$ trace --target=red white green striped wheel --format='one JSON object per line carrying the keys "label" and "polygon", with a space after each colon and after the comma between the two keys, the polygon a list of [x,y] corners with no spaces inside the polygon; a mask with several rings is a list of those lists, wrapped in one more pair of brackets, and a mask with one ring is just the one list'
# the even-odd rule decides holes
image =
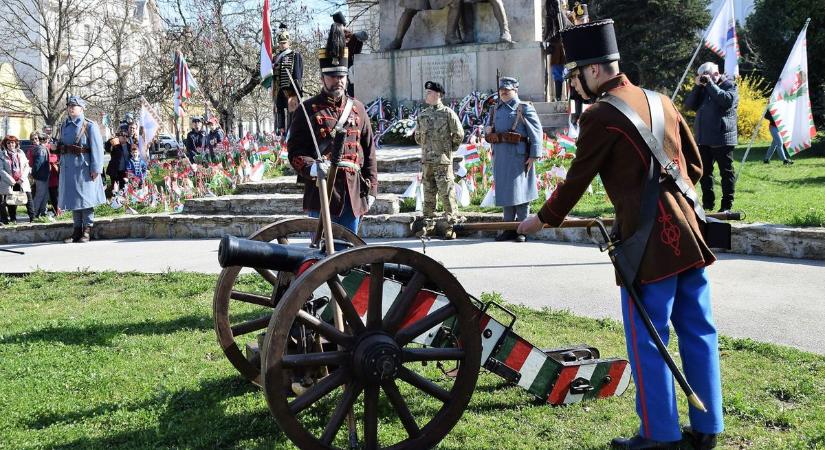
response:
{"label": "red white green striped wheel", "polygon": [[[213,300],[213,311],[214,325],[218,342],[227,358],[238,371],[247,379],[257,385],[261,386],[260,365],[249,361],[244,354],[243,350],[246,344],[255,341],[258,334],[267,328],[273,309],[294,278],[294,274],[262,269],[254,269],[255,277],[240,283],[239,276],[244,267],[232,266],[223,269],[219,276]],[[316,230],[318,218],[289,218],[270,224],[252,234],[249,239],[269,242],[276,241],[281,244],[290,244],[290,238],[294,239],[300,236],[307,237]],[[366,245],[363,240],[348,229],[337,224],[333,224],[333,236],[357,246]]]}
{"label": "red white green striped wheel", "polygon": [[[409,249],[387,246],[366,246],[343,251],[322,260],[301,274],[291,285],[273,314],[264,346],[263,378],[264,390],[269,407],[281,429],[301,449],[348,448],[350,438],[349,423],[353,423],[360,449],[430,449],[443,439],[460,419],[474,391],[480,368],[481,343],[478,319],[479,312],[455,277],[441,265],[427,256]],[[304,325],[338,348],[309,354],[288,354],[287,347],[294,324]],[[320,312],[317,316],[306,313],[304,304],[320,289],[329,291],[340,306],[346,327],[341,333]],[[325,366],[329,373],[296,398],[288,397],[282,388],[293,370],[312,369]],[[421,344],[432,331],[447,320],[461,331],[461,348],[432,348]],[[411,268],[415,274],[402,286],[384,276],[395,263]],[[439,361],[458,362],[460,369],[455,379],[444,376],[436,366]],[[431,287],[442,294],[438,295],[423,286]],[[346,419],[351,410],[353,422]],[[353,273],[360,278],[353,284]]]}

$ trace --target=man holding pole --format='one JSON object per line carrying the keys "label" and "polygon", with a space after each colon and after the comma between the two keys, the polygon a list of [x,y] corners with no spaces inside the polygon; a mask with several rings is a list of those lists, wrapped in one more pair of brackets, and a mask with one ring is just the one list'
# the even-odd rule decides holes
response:
{"label": "man holding pole", "polygon": [[[698,149],[684,120],[669,100],[658,94],[644,91],[632,84],[618,69],[619,53],[613,29],[613,21],[609,19],[571,27],[561,32],[572,85],[583,97],[597,102],[581,116],[576,158],[568,172],[566,182],[559,186],[537,214],[519,224],[518,233],[535,233],[546,225],[560,226],[595,176],[600,175],[608,194],[615,205],[616,219],[613,232],[631,264],[629,280],[622,283],[621,294],[627,349],[636,388],[636,407],[640,422],[638,434],[631,438],[615,438],[612,447],[633,449],[676,448],[684,436],[695,448],[708,449],[716,446],[716,435],[723,430],[722,405],[717,333],[712,319],[709,284],[704,267],[714,262],[715,257],[704,240],[701,225],[704,213],[697,203],[693,184],[701,177],[702,167]],[[660,335],[666,347],[669,337],[669,322],[678,334],[684,377],[674,365],[669,368],[665,353],[657,349],[655,336]],[[690,426],[681,431],[673,379],[675,374],[684,390],[702,399],[691,398]],[[624,276],[628,272],[617,262],[619,273]],[[668,159],[668,164],[660,164],[658,159]],[[634,300],[628,292],[638,292]],[[645,324],[645,316],[649,316],[651,324]]]}
{"label": "man holding pole", "polygon": [[289,160],[304,185],[303,208],[312,217],[319,217],[321,206],[321,196],[314,179],[319,175],[315,161],[317,156],[314,141],[327,166],[333,167],[329,208],[333,221],[342,225],[357,233],[360,218],[369,210],[377,195],[377,162],[370,121],[363,103],[346,95],[348,67],[343,24],[333,23],[326,47],[319,50],[322,89],[321,93],[303,102],[290,126],[287,145]]}

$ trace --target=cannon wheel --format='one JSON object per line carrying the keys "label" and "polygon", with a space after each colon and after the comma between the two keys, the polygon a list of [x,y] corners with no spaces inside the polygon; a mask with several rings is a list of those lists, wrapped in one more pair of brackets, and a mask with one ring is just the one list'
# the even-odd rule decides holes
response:
{"label": "cannon wheel", "polygon": [[[214,324],[218,342],[228,359],[243,376],[257,385],[261,386],[260,366],[250,363],[244,355],[242,350],[243,344],[239,345],[238,337],[265,329],[269,321],[269,317],[280,288],[282,293],[294,277],[293,273],[283,273],[262,269],[254,269],[271,287],[271,294],[266,296],[259,293],[246,292],[235,288],[242,266],[231,266],[223,269],[220,273],[213,301]],[[317,219],[309,218],[289,218],[270,224],[251,235],[249,239],[269,242],[274,241],[283,244],[288,244],[290,235],[315,232],[317,225]],[[261,307],[259,317],[233,324],[230,309],[234,302],[256,305]],[[333,224],[333,237],[352,243],[356,247],[365,245],[364,241],[348,229],[337,224]]]}
{"label": "cannon wheel", "polygon": [[[467,293],[451,273],[431,258],[412,250],[389,246],[368,246],[346,250],[324,259],[299,276],[292,284],[277,307],[268,328],[263,354],[264,390],[269,407],[281,429],[301,449],[347,448],[349,440],[341,429],[349,411],[354,411],[357,434],[363,437],[360,448],[421,449],[435,447],[455,425],[467,407],[476,384],[480,368],[481,343],[479,325],[479,311],[471,302]],[[346,326],[344,333],[304,311],[304,304],[316,289],[326,284],[341,310]],[[306,326],[338,346],[338,350],[303,354],[287,354],[289,332],[294,323]],[[457,348],[424,347],[410,342],[451,317],[461,332],[461,346]],[[330,373],[296,398],[289,398],[281,388],[290,370],[325,367]],[[384,273],[385,264],[401,264],[414,268],[415,274],[394,299],[384,298]],[[358,303],[366,310],[364,323],[342,284],[340,276],[357,267],[369,267],[369,281],[357,290]],[[449,301],[431,311],[422,311],[418,302],[424,284],[437,287]],[[460,369],[456,378],[430,379],[440,361],[458,362]],[[397,421],[402,424],[404,431],[388,428],[381,438],[386,441],[402,438],[390,446],[379,441],[379,427]],[[412,410],[425,417],[417,420]],[[368,296],[367,306],[363,306],[364,295]]]}

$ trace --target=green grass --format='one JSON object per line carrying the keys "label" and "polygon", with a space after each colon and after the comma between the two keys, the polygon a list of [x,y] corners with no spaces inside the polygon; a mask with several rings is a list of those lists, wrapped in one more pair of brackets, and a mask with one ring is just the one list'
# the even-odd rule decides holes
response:
{"label": "green grass", "polygon": [[[240,378],[217,346],[211,318],[211,301],[216,277],[178,272],[154,275],[76,272],[67,274],[36,273],[23,277],[0,277],[0,449],[66,448],[70,449],[157,448],[293,448],[272,420],[261,391]],[[722,436],[722,448],[825,448],[825,357],[773,345],[726,338],[721,341],[727,431]],[[484,373],[465,415],[438,448],[453,449],[493,449],[602,448],[614,436],[634,433],[636,426],[632,386],[622,397],[557,408],[535,403],[523,390],[505,385],[498,377]],[[625,352],[621,325],[615,321],[586,319],[565,312],[514,307],[518,314],[517,331],[542,348],[586,342],[599,348],[604,356],[622,356]],[[397,420],[380,432],[383,438],[400,436],[403,431]],[[432,411],[433,402],[427,400],[411,405],[416,414]]]}
{"label": "green grass", "polygon": [[[771,164],[762,164],[768,143],[755,144],[743,168],[740,164],[748,145],[741,145],[734,151],[735,169],[741,173],[736,186],[734,210],[745,212],[745,223],[759,222],[804,227],[808,226],[821,227],[825,226],[825,138],[822,133],[813,147],[800,153],[793,158],[795,165],[784,166],[775,154]],[[581,217],[605,217],[613,215],[613,208],[602,191],[591,194],[585,194],[570,214]],[[483,194],[475,192],[470,206],[462,209],[463,211],[500,213],[502,208],[480,208],[480,204]],[[715,189],[718,209],[721,196],[718,167],[715,167]],[[545,202],[542,197],[531,203],[531,211],[536,213]],[[701,198],[701,188],[697,185],[697,190]]]}

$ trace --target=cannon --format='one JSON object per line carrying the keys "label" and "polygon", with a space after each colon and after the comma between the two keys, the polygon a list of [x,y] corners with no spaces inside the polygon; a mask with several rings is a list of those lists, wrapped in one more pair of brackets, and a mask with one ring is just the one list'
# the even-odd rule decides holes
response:
{"label": "cannon", "polygon": [[[313,246],[310,239],[318,220],[303,217],[274,223],[246,239],[224,237],[219,248],[219,261],[223,267],[214,298],[215,326],[218,340],[228,359],[245,378],[262,387],[270,410],[283,432],[301,449],[364,448],[422,449],[436,446],[457,423],[469,403],[482,367],[527,391],[540,402],[559,405],[623,394],[629,383],[631,369],[625,359],[600,357],[598,349],[584,345],[547,350],[534,346],[515,332],[516,315],[495,301],[482,302],[468,293],[442,264],[414,250],[382,245],[365,246],[362,240],[344,228],[333,226],[335,254],[328,254],[324,245]],[[388,423],[401,423],[404,436],[384,429]],[[336,327],[333,310],[339,308],[343,323]],[[238,277],[244,271],[257,275],[253,277]]]}

